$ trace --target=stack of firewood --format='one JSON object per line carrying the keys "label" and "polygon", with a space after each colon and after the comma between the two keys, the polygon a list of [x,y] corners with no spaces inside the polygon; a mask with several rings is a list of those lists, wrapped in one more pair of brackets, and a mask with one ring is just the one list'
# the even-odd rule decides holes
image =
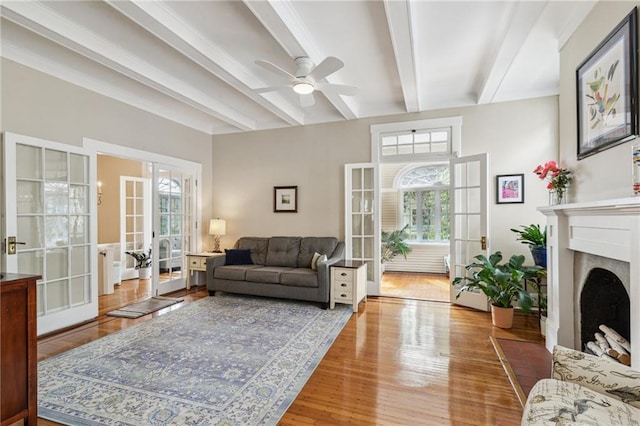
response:
{"label": "stack of firewood", "polygon": [[630,342],[627,340],[614,330],[605,325],[600,325],[599,328],[603,333],[596,332],[594,335],[595,337],[595,341],[589,341],[586,345],[587,349],[597,356],[605,358],[615,362],[619,362],[628,366],[631,366]]}

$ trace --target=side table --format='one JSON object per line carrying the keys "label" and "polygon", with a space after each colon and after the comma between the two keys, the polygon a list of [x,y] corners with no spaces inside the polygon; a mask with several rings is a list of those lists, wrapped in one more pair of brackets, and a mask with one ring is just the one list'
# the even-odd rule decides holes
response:
{"label": "side table", "polygon": [[335,309],[335,303],[351,304],[353,308],[353,312],[358,312],[358,305],[361,300],[366,300],[367,263],[360,261],[345,260],[337,262],[330,266],[331,274],[330,305],[330,309]]}
{"label": "side table", "polygon": [[189,290],[191,286],[191,277],[193,272],[198,271],[202,272],[206,272],[206,262],[208,258],[224,256],[224,253],[203,252],[201,253],[192,253],[186,254],[187,260],[187,268],[186,285],[186,289]]}

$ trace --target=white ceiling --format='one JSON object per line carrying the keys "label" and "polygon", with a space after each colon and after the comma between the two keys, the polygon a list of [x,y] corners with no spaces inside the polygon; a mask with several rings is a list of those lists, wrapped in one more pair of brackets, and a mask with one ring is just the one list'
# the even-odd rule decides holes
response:
{"label": "white ceiling", "polygon": [[[489,103],[558,94],[559,50],[597,1],[418,1],[386,0],[313,1],[303,0],[233,1],[167,1],[110,0],[104,1],[1,1],[2,56],[166,118],[214,135]],[[327,77],[326,82],[358,86],[359,93],[352,97],[315,93],[316,105],[302,109],[297,95],[291,91],[259,93],[259,88],[287,83],[254,62],[261,58],[294,73],[293,58],[307,55],[315,64],[332,55],[346,63],[342,69]]]}

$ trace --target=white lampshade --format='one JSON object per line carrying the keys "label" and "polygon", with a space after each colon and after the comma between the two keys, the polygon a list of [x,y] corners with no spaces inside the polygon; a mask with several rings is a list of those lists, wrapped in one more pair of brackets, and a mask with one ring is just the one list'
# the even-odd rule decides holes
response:
{"label": "white lampshade", "polygon": [[226,224],[225,220],[221,219],[211,219],[210,221],[209,234],[212,235],[225,235],[226,231]]}

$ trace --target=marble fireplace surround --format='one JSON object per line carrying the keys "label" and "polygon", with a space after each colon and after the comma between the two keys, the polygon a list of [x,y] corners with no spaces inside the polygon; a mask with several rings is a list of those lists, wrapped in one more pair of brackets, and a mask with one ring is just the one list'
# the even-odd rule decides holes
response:
{"label": "marble fireplace surround", "polygon": [[630,334],[632,358],[632,368],[640,371],[640,197],[629,198],[549,206],[537,208],[547,217],[548,248],[547,268],[548,316],[546,324],[546,348],[551,352],[556,344],[580,350],[579,309],[578,297],[583,284],[584,274],[582,257],[589,257],[589,266],[596,267],[598,258],[606,258],[603,267],[607,268],[606,259],[628,263],[628,276],[619,277],[624,283],[630,297]]}

